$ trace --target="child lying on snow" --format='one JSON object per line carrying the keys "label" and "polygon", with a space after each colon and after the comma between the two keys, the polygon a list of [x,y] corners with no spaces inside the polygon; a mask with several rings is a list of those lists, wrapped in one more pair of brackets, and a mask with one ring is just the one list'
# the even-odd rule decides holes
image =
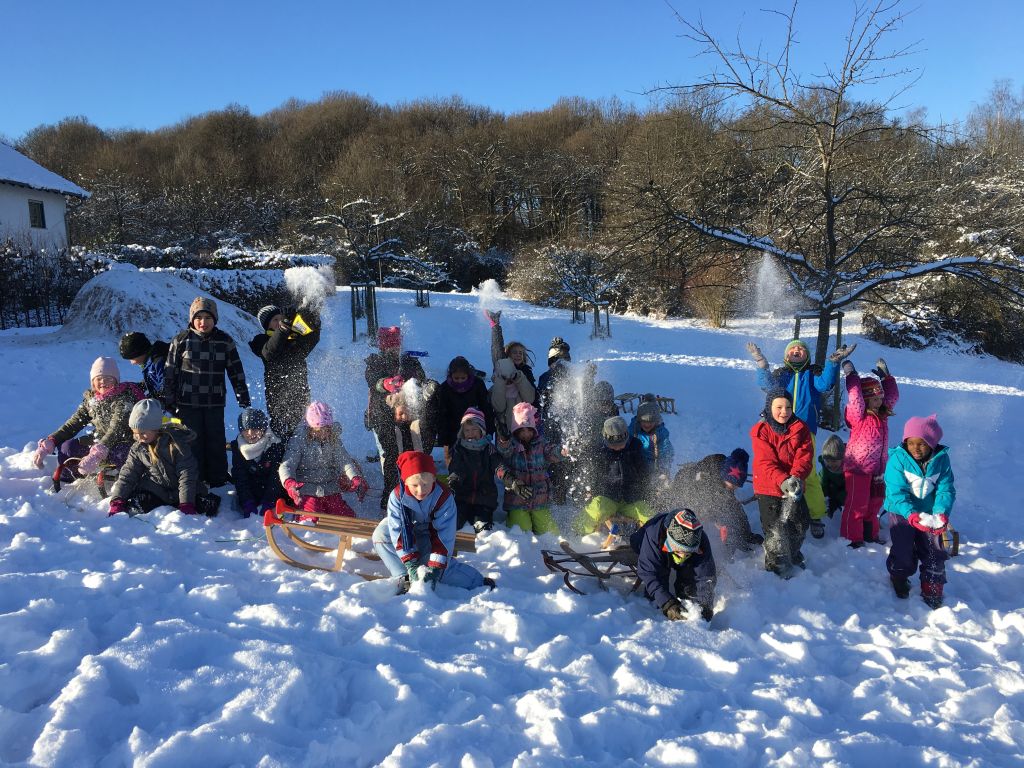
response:
{"label": "child lying on snow", "polygon": [[416,451],[405,451],[396,461],[402,481],[389,496],[386,517],[377,525],[372,537],[374,547],[393,577],[399,578],[398,593],[407,591],[412,581],[423,581],[435,589],[438,582],[468,589],[475,589],[481,586],[495,587],[494,581],[484,577],[474,568],[454,559],[457,511],[453,495],[436,481],[436,465],[429,454]]}

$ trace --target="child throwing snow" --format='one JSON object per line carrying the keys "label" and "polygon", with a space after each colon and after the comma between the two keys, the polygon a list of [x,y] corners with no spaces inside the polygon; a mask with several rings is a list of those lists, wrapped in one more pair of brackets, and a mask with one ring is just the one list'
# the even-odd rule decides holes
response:
{"label": "child throwing snow", "polygon": [[497,371],[500,360],[509,359],[517,372],[521,373],[529,387],[534,393],[534,398],[525,401],[536,405],[536,399],[537,384],[532,367],[532,358],[530,350],[522,343],[518,341],[512,341],[505,345],[503,331],[500,321],[501,311],[494,311],[484,310],[491,327],[491,351],[492,363]]}
{"label": "child throwing snow", "polygon": [[486,434],[486,427],[483,412],[470,407],[463,415],[455,444],[452,448],[447,485],[454,495],[458,514],[456,529],[461,529],[467,522],[472,523],[477,531],[490,530],[493,526],[494,514],[498,501],[498,494],[495,479],[496,474],[503,471],[502,461],[494,445]]}
{"label": "child throwing snow", "polygon": [[550,490],[548,479],[548,466],[561,460],[558,446],[549,443],[539,432],[537,420],[537,409],[530,403],[520,403],[513,409],[512,433],[508,440],[499,436],[497,448],[503,458],[506,467],[503,478],[506,491],[504,499],[508,527],[519,526],[522,530],[540,535],[544,533],[558,533],[558,528],[548,507]]}
{"label": "child throwing snow", "polygon": [[176,506],[184,514],[192,515],[197,513],[196,499],[198,482],[197,464],[190,447],[196,435],[186,427],[173,423],[163,424],[163,412],[160,402],[154,399],[144,399],[137,403],[130,413],[129,424],[136,442],[132,446],[111,491],[112,498],[108,515],[114,515],[123,512],[134,514],[150,511],[161,505]]}
{"label": "child throwing snow", "polygon": [[843,461],[845,454],[846,446],[838,435],[831,435],[823,444],[819,458],[819,478],[823,493],[827,502],[827,513],[830,518],[834,516],[835,512],[844,507],[846,496],[845,478],[843,472]]}
{"label": "child throwing snow", "polygon": [[288,312],[279,306],[267,305],[258,310],[257,317],[264,331],[249,342],[250,350],[264,362],[264,379],[267,408],[274,431],[285,440],[289,439],[302,419],[306,405],[310,400],[307,359],[320,340],[320,321],[312,309],[303,310],[312,323],[312,332],[305,334],[294,332],[290,324],[294,317],[294,311]]}
{"label": "child throwing snow", "polygon": [[949,555],[942,547],[941,534],[945,532],[955,498],[954,479],[946,446],[939,444],[943,433],[934,414],[926,418],[912,416],[904,427],[902,444],[890,451],[885,474],[885,508],[891,515],[891,543],[887,566],[896,595],[901,598],[908,598],[910,590],[910,578],[919,568],[922,599],[933,609],[942,606],[943,586],[946,581],[945,562]]}
{"label": "child throwing snow", "polygon": [[[69,478],[93,475],[106,469],[113,471],[122,466],[133,441],[128,419],[134,405],[146,396],[140,384],[121,382],[116,361],[112,358],[101,357],[95,360],[90,371],[90,389],[84,392],[81,404],[67,421],[51,435],[40,439],[33,460],[36,467],[42,469],[46,456],[58,448],[58,462],[62,463],[71,458],[81,459],[75,468],[66,471]],[[95,428],[92,436],[74,437],[90,423]],[[109,482],[104,489],[109,491]]]}
{"label": "child throwing snow", "polygon": [[158,400],[163,398],[165,364],[169,346],[166,342],[159,341],[151,342],[144,334],[137,332],[131,332],[124,335],[119,342],[119,350],[122,358],[142,368],[143,381],[147,396]]}
{"label": "child throwing snow", "polygon": [[211,487],[219,487],[229,481],[224,414],[226,396],[225,373],[230,380],[240,407],[247,408],[251,405],[243,367],[234,342],[227,334],[217,328],[217,305],[212,299],[197,297],[189,308],[189,327],[175,336],[170,344],[165,369],[165,397],[168,408],[175,409],[182,422],[196,434],[194,449],[199,466],[201,479]]}
{"label": "child throwing snow", "polygon": [[624,518],[635,521],[641,525],[652,516],[652,510],[645,498],[647,471],[639,441],[631,437],[625,421],[621,416],[615,416],[606,420],[603,427],[603,444],[593,459],[592,497],[576,521],[576,529],[583,534],[592,533],[605,521],[615,518]]}
{"label": "child throwing snow", "polygon": [[327,514],[355,517],[355,513],[342,498],[342,491],[350,490],[355,492],[361,502],[369,489],[359,466],[346,449],[341,438],[342,432],[341,425],[335,421],[330,406],[320,401],[315,401],[306,408],[304,424],[300,425],[290,440],[279,468],[279,477],[282,485],[297,509],[308,514],[302,517],[316,523],[316,515]]}
{"label": "child throwing snow", "polygon": [[268,417],[262,410],[250,408],[242,411],[238,418],[238,437],[231,442],[232,462],[232,479],[236,492],[236,503],[244,518],[274,509],[278,499],[288,498],[279,478],[279,467],[284,457],[285,444],[271,429]]}
{"label": "child throwing snow", "polygon": [[716,566],[707,536],[700,521],[694,512],[688,509],[679,509],[653,518],[630,537],[630,546],[637,554],[637,575],[644,587],[645,596],[657,606],[671,622],[686,618],[684,598],[694,600],[700,606],[702,618],[707,622],[713,618],[714,592],[716,581]]}
{"label": "child throwing snow", "polygon": [[786,390],[776,389],[768,392],[762,418],[751,430],[754,463],[753,484],[758,503],[765,542],[765,568],[786,580],[794,575],[794,566],[806,567],[801,549],[809,524],[809,515],[803,492],[805,479],[812,473],[813,447],[810,433],[805,424],[793,413],[792,398]]}
{"label": "child throwing snow", "polygon": [[850,360],[843,363],[848,400],[845,415],[852,431],[843,462],[846,498],[841,522],[840,535],[849,540],[851,548],[860,548],[867,542],[880,543],[878,514],[885,498],[884,473],[888,448],[888,420],[899,397],[897,382],[890,374],[884,360],[879,359],[875,370],[881,379],[859,376]]}
{"label": "child throwing snow", "polygon": [[399,594],[407,591],[411,583],[421,581],[435,588],[438,582],[471,590],[485,585],[494,588],[493,580],[484,578],[476,569],[455,559],[456,507],[452,494],[436,481],[436,466],[429,454],[408,450],[400,455],[397,462],[401,478],[400,484],[390,493],[385,518],[379,523],[372,536],[374,548],[393,577],[399,579]]}
{"label": "child throwing snow", "polygon": [[509,357],[496,360],[493,377],[493,383],[489,393],[495,421],[495,429],[505,437],[511,434],[510,425],[513,419],[512,413],[515,406],[522,402],[535,403],[537,391],[524,372],[518,369]]}

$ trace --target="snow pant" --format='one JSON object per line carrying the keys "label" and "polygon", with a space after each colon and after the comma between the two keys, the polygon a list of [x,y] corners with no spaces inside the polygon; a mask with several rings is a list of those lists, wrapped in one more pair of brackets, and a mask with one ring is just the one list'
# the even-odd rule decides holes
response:
{"label": "snow pant", "polygon": [[[108,495],[118,475],[118,471],[125,461],[131,446],[129,443],[118,443],[110,450],[107,457],[101,464],[97,479],[97,484],[104,496]],[[69,459],[80,459],[85,457],[95,441],[89,434],[63,441],[57,448],[58,465]],[[77,462],[72,462],[62,473],[61,482],[72,482],[85,476],[77,470]]]}
{"label": "snow pant", "polygon": [[461,502],[456,499],[457,515],[457,530],[459,530],[467,523],[476,523],[478,522],[489,525],[493,525],[494,519],[494,507],[478,504],[473,504],[466,502]]}
{"label": "snow pant", "polygon": [[[388,529],[388,519],[384,518],[376,527],[372,536],[373,547],[393,577],[401,577],[407,574],[406,565],[398,555]],[[450,554],[448,561],[440,580],[441,583],[470,590],[483,586],[483,575],[473,567],[459,561]],[[415,531],[416,539],[416,561],[422,568],[426,567],[431,553],[431,536],[428,528],[418,526]]]}
{"label": "snow pant", "polygon": [[801,549],[810,521],[807,505],[803,497],[797,501],[769,495],[759,494],[757,498],[764,538],[765,558],[765,569],[773,571],[789,565],[798,565],[804,561]]}
{"label": "snow pant", "polygon": [[614,517],[624,517],[636,520],[642,525],[654,515],[646,501],[618,502],[606,496],[595,496],[586,506],[576,520],[575,526],[578,532],[582,534],[592,533],[598,529],[603,522]]}
{"label": "snow pant", "polygon": [[877,541],[879,532],[879,522],[878,515],[884,501],[885,493],[884,481],[880,478],[876,480],[872,475],[853,472],[844,472],[846,488],[846,497],[841,520],[840,535],[852,542],[862,542],[866,537]]}
{"label": "snow pant", "polygon": [[224,407],[195,407],[179,405],[177,411],[179,417],[184,425],[196,433],[196,438],[192,445],[192,452],[197,461],[200,479],[210,487],[218,487],[230,481],[226,449],[226,438],[224,418]]}
{"label": "snow pant", "polygon": [[[824,494],[822,488],[820,478],[817,472],[812,470],[804,483],[804,497],[809,514],[810,519],[816,520],[820,520],[826,516],[827,512]],[[812,462],[816,453],[816,437],[812,435]]]}
{"label": "snow pant", "polygon": [[762,539],[754,535],[751,529],[749,521],[741,508],[724,513],[718,510],[712,518],[706,515],[702,518],[706,529],[710,531],[712,525],[717,530],[725,553],[728,558],[732,558],[737,551],[753,551],[754,547],[760,544]]}
{"label": "snow pant", "polygon": [[921,584],[930,583],[944,584],[946,581],[945,562],[949,555],[942,547],[940,535],[921,531],[913,527],[905,517],[890,513],[893,521],[890,531],[891,544],[886,563],[890,575],[895,579],[909,579],[919,568]]}
{"label": "snow pant", "polygon": [[553,517],[549,508],[545,506],[536,508],[512,507],[507,510],[507,526],[511,528],[518,526],[525,532],[532,532],[538,535],[546,533],[559,533],[559,528]]}
{"label": "snow pant", "polygon": [[327,514],[348,517],[356,517],[355,513],[339,494],[333,494],[321,497],[315,496],[300,496],[300,501],[295,506],[296,510],[316,515],[321,514]]}

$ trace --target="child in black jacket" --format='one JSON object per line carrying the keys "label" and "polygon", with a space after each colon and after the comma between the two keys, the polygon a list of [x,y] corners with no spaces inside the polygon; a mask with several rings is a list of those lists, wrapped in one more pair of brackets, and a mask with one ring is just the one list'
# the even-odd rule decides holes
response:
{"label": "child in black jacket", "polygon": [[449,364],[445,381],[439,387],[437,393],[437,444],[444,448],[446,462],[450,462],[452,446],[456,443],[466,409],[475,408],[483,414],[485,422],[485,434],[494,434],[493,414],[486,383],[465,357],[457,356]]}
{"label": "child in black jacket", "polygon": [[286,445],[271,429],[267,415],[262,410],[250,408],[242,411],[238,418],[239,436],[231,442],[232,462],[232,480],[236,490],[236,503],[244,518],[274,509],[278,499],[286,498],[286,493],[280,482],[278,470],[284,456]]}
{"label": "child in black jacket", "polygon": [[454,495],[457,508],[457,529],[469,522],[473,523],[477,531],[492,529],[494,520],[494,512],[498,503],[498,494],[494,476],[504,474],[504,467],[501,458],[486,432],[485,417],[479,409],[469,408],[463,415],[457,441],[452,448],[449,465],[448,486]]}

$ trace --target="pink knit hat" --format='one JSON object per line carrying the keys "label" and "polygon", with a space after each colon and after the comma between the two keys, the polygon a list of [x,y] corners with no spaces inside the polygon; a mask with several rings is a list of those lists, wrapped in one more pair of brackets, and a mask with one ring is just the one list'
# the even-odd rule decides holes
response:
{"label": "pink knit hat", "polygon": [[314,401],[307,407],[305,416],[307,424],[311,427],[316,428],[320,428],[330,426],[334,423],[333,413],[329,405],[321,401]]}
{"label": "pink knit hat", "polygon": [[99,357],[93,363],[90,370],[90,384],[95,377],[104,376],[111,376],[120,382],[119,368],[115,359],[108,357]]}
{"label": "pink knit hat", "polygon": [[482,411],[474,407],[469,407],[464,413],[460,421],[460,429],[468,422],[475,422],[486,434],[486,418]]}
{"label": "pink knit hat", "polygon": [[525,402],[520,402],[514,406],[513,410],[512,429],[513,433],[519,429],[528,427],[537,430],[537,410],[531,403]]}
{"label": "pink knit hat", "polygon": [[903,435],[903,439],[914,438],[918,438],[922,439],[934,450],[938,445],[943,435],[943,431],[938,422],[936,413],[926,417],[911,417],[905,424]]}

